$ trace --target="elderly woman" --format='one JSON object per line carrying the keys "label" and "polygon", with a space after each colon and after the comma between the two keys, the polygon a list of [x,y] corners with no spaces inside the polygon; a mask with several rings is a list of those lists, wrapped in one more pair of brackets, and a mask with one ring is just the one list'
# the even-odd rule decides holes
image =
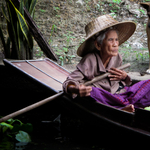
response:
{"label": "elderly woman", "polygon": [[[81,45],[78,49],[77,54],[82,57],[83,57],[80,62],[77,66],[77,69],[70,74],[67,79],[63,84],[63,88],[65,92],[72,95],[72,97],[76,97],[77,95],[81,97],[85,97],[89,96],[94,99],[98,102],[111,106],[121,109],[126,111],[133,112],[135,107],[139,107],[143,108],[150,105],[150,80],[140,82],[130,87],[132,82],[130,78],[125,71],[119,70],[115,68],[121,66],[122,62],[122,58],[118,51],[119,46],[129,38],[134,32],[136,27],[135,23],[130,21],[124,22],[119,22],[115,20],[109,15],[105,15],[97,18],[88,24],[85,28],[87,37],[85,41]],[[106,78],[100,81],[94,83],[89,86],[85,86],[84,82],[91,80],[95,77],[105,73],[110,72],[111,74]]]}

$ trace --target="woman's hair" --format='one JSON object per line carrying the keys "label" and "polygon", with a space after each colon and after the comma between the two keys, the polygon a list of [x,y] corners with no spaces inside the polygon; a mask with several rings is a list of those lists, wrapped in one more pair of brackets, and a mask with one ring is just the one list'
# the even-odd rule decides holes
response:
{"label": "woman's hair", "polygon": [[114,27],[109,27],[111,28],[108,28],[94,35],[94,42],[96,40],[99,46],[100,45],[102,44],[104,39],[105,39],[106,35],[108,32],[109,31],[111,30],[115,30],[117,34],[119,34],[117,30],[115,29],[112,28]]}

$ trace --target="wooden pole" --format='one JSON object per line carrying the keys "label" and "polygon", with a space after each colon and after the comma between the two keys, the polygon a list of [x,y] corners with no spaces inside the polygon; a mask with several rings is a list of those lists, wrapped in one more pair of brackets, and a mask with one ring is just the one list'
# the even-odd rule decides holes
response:
{"label": "wooden pole", "polygon": [[62,92],[58,93],[41,101],[26,107],[22,109],[8,115],[0,119],[0,123],[3,122],[7,121],[8,119],[13,118],[19,115],[31,110],[38,107],[43,105],[46,104],[46,103],[51,101],[63,95],[64,93],[65,92]]}
{"label": "wooden pole", "polygon": [[[45,104],[61,96],[63,96],[64,92],[59,92],[61,93],[58,93],[45,99],[41,101],[26,107],[22,109],[8,115],[0,119],[0,123],[3,122],[7,121],[8,119],[13,118],[26,112],[36,108]],[[106,73],[102,75],[101,75],[97,77],[96,77],[90,81],[87,82],[83,85],[89,85],[95,82],[103,79],[107,77],[110,73]],[[122,70],[128,67],[130,67],[130,66],[129,62],[128,64],[126,64],[117,68],[118,69]]]}
{"label": "wooden pole", "polygon": [[[109,73],[105,73],[105,74],[98,76],[94,78],[90,81],[88,81],[83,85],[89,85],[97,81],[101,80],[105,78],[109,75],[111,74]],[[116,69],[122,70],[126,68],[130,67],[130,63],[128,63],[126,64],[121,66]]]}

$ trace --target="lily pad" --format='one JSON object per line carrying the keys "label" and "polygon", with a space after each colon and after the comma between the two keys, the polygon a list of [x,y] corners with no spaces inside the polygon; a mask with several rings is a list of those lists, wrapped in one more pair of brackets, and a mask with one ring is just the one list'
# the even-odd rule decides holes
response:
{"label": "lily pad", "polygon": [[31,142],[31,141],[30,137],[28,133],[23,131],[19,131],[19,132],[16,136],[16,140],[20,142],[28,143]]}

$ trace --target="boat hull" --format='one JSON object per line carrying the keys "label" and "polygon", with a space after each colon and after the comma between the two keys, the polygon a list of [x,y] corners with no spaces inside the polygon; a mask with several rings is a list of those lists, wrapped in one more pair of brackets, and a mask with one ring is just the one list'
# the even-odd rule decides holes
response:
{"label": "boat hull", "polygon": [[[146,142],[146,141],[150,140],[150,122],[148,119],[144,119],[147,121],[143,121],[143,117],[148,118],[150,114],[149,112],[145,110],[137,109],[135,113],[129,113],[103,104],[97,103],[91,99],[79,98],[73,99],[67,95],[63,95],[65,96],[59,98],[55,100],[63,109],[67,110],[68,113],[78,117],[82,119],[85,123],[89,125],[101,135],[102,135],[103,139],[108,139],[109,136],[109,141],[113,141],[112,143],[117,140],[119,142],[126,140],[126,137],[128,137],[128,140],[132,140],[140,142],[141,140]],[[63,82],[69,74],[69,72],[52,61],[48,59],[37,61],[39,60],[17,61],[9,61],[5,59],[4,62],[6,66],[21,73],[28,79],[41,88],[49,92],[49,96],[58,93],[62,88],[62,84]],[[115,137],[115,139],[112,138]]]}

